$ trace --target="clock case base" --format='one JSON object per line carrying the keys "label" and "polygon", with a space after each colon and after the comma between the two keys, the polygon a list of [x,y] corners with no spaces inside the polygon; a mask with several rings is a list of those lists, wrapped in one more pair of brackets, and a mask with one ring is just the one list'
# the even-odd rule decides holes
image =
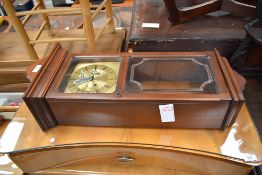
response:
{"label": "clock case base", "polygon": [[[70,95],[57,92],[56,88],[58,84],[62,80],[61,76],[73,55],[70,54],[58,45],[44,63],[41,70],[37,73],[33,73],[29,68],[29,75],[33,80],[24,97],[24,100],[38,123],[42,130],[47,130],[58,125],[74,125],[97,126],[115,127],[162,128],[199,128],[224,129],[234,123],[241,108],[244,102],[242,91],[244,89],[245,81],[242,77],[232,70],[226,59],[220,56],[216,51],[208,52],[156,53],[125,53],[109,55],[96,55],[98,58],[112,56],[122,58],[117,85],[117,90],[112,94],[80,94]],[[167,94],[159,94],[155,95],[127,93],[125,90],[125,81],[127,77],[128,61],[128,57],[132,56],[141,57],[145,56],[149,57],[156,56],[182,56],[185,55],[206,55],[210,56],[216,65],[214,71],[216,76],[220,76],[219,81],[218,84],[225,84],[227,91],[217,95],[214,99],[207,94],[200,98],[194,99],[188,94],[179,94],[180,100],[174,96]],[[175,118],[175,122],[162,123],[158,106],[164,104],[174,104]]]}

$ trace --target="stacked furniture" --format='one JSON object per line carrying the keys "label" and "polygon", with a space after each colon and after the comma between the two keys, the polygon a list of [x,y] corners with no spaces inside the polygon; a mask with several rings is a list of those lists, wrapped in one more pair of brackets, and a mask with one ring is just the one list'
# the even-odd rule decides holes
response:
{"label": "stacked furniture", "polygon": [[[247,7],[235,3],[230,0],[225,0],[223,1],[219,10],[205,15],[199,16],[195,14],[196,17],[192,18],[177,25],[173,25],[168,19],[168,14],[166,11],[164,0],[138,0],[134,2],[134,6],[132,23],[130,37],[130,43],[133,51],[137,52],[148,51],[199,51],[212,50],[215,48],[225,57],[230,58],[245,36],[245,32],[244,27],[249,21],[255,17],[255,6],[251,5]],[[185,9],[183,12],[195,5],[197,9],[197,3],[202,1],[185,1],[177,0],[176,3],[180,9]],[[150,28],[142,27],[143,23],[159,23],[159,28]],[[197,12],[196,8],[193,12]],[[180,15],[183,15],[182,11]]]}
{"label": "stacked furniture", "polygon": [[[82,51],[87,52],[114,51],[122,43],[125,36],[125,30],[115,30],[114,23],[112,16],[111,0],[104,0],[97,9],[91,12],[91,8],[88,1],[81,1],[79,8],[62,8],[44,9],[43,2],[42,0],[37,1],[34,7],[29,11],[16,12],[10,0],[5,0],[3,3],[9,19],[16,32],[0,33],[1,38],[0,45],[0,66],[0,76],[1,80],[0,87],[0,91],[6,92],[9,91],[16,91],[24,92],[29,83],[29,81],[26,76],[26,71],[27,67],[40,58],[41,59],[47,57],[57,42],[64,42],[63,46],[74,52]],[[50,23],[49,16],[56,16],[59,15],[82,15],[84,25],[84,29],[76,29],[67,31],[59,29],[53,29]],[[43,21],[40,26],[38,31],[26,31],[24,27],[28,22],[32,16],[39,14]],[[107,19],[104,24],[100,29],[94,30],[93,25],[93,20],[101,11],[105,7],[103,11]],[[76,43],[77,47],[71,47],[72,42]],[[22,21],[17,17],[24,16]],[[117,38],[117,40],[110,40],[113,38]],[[110,42],[112,41],[116,44],[116,46]],[[119,41],[119,43],[115,43],[115,42]],[[101,45],[101,43],[106,43]]]}

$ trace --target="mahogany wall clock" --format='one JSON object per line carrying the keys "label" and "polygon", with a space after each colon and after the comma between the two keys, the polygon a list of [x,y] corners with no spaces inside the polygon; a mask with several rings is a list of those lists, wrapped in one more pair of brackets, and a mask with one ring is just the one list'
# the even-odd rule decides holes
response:
{"label": "mahogany wall clock", "polygon": [[[229,125],[233,124],[242,105],[244,100],[242,92],[244,84],[244,80],[231,69],[226,59],[220,56],[216,51],[203,52],[137,53],[127,53],[88,55],[83,55],[71,54],[64,50],[58,45],[50,57],[46,59],[40,70],[36,73],[33,81],[25,94],[24,99],[29,108],[40,126],[44,130],[60,125],[76,125],[99,126],[122,127],[187,128],[224,128]],[[171,105],[174,116],[174,121],[162,121],[160,107],[162,105]]]}

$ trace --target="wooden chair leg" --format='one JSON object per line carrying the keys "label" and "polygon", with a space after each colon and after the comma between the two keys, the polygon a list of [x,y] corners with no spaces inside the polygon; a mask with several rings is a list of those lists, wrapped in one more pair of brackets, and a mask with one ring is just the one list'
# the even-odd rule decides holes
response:
{"label": "wooden chair leg", "polygon": [[28,54],[30,58],[30,59],[34,60],[38,60],[38,58],[37,53],[36,53],[34,48],[29,42],[30,40],[24,28],[24,27],[21,22],[15,14],[16,12],[11,1],[12,0],[3,0],[2,2],[10,20],[11,22],[12,20],[12,24],[15,30],[19,36],[24,47],[25,47],[26,51]]}
{"label": "wooden chair leg", "polygon": [[110,19],[110,21],[108,25],[108,29],[110,33],[114,33],[115,31],[114,21],[113,17],[112,6],[112,0],[107,0],[107,1],[105,5],[106,13],[108,19]]}
{"label": "wooden chair leg", "polygon": [[90,4],[89,0],[80,0],[80,6],[83,18],[85,34],[86,34],[87,41],[88,47],[88,51],[91,52],[96,52],[95,40],[95,36],[93,26],[93,22],[91,13]]}
{"label": "wooden chair leg", "polygon": [[[49,19],[47,15],[45,14],[41,14],[42,19],[46,22],[45,29],[51,30],[50,29],[51,27]],[[40,9],[44,9],[44,4],[43,0],[37,0],[35,1],[40,3],[39,8]]]}

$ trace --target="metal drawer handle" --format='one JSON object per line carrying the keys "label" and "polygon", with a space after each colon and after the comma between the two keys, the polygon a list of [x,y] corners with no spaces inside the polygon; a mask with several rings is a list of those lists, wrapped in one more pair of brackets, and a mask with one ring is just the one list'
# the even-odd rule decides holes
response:
{"label": "metal drawer handle", "polygon": [[134,160],[134,158],[127,156],[120,156],[122,157],[118,157],[117,160],[121,162],[129,162]]}

